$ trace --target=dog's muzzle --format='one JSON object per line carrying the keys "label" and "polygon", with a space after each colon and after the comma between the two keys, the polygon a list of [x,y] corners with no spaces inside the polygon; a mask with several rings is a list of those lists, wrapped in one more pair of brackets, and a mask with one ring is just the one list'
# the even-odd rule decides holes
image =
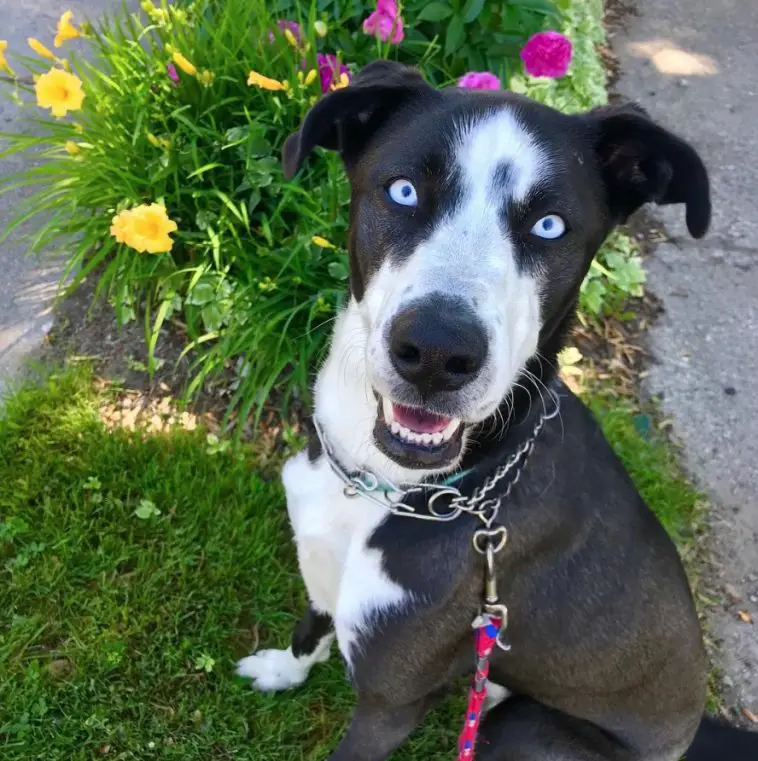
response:
{"label": "dog's muzzle", "polygon": [[374,436],[377,443],[387,456],[405,467],[430,469],[443,468],[455,461],[462,449],[464,425],[461,417],[455,417],[466,387],[479,376],[488,358],[488,342],[486,329],[473,311],[461,298],[435,293],[407,304],[391,320],[386,336],[386,347],[396,379],[391,396],[380,396]]}

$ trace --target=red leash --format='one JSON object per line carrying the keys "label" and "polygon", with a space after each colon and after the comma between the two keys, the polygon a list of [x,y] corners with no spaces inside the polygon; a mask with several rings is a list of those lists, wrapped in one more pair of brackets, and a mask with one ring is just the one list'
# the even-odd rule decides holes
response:
{"label": "red leash", "polygon": [[477,661],[476,670],[469,692],[468,702],[464,726],[458,741],[458,752],[457,761],[473,761],[476,739],[487,694],[487,681],[490,664],[490,657],[499,635],[503,620],[485,613],[474,622],[475,632],[476,654]]}

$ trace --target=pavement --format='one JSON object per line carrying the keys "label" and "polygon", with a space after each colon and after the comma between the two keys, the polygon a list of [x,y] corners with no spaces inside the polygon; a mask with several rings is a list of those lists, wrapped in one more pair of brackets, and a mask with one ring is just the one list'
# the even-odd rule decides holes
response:
{"label": "pavement", "polygon": [[712,182],[714,213],[712,229],[703,241],[688,240],[681,207],[652,209],[671,240],[659,245],[647,262],[648,288],[662,300],[665,312],[649,333],[655,361],[645,385],[647,392],[661,397],[664,412],[682,446],[687,469],[712,502],[711,540],[717,569],[716,588],[725,601],[711,617],[711,631],[720,646],[717,661],[723,671],[727,705],[758,713],[758,396],[753,385],[758,375],[758,160],[758,96],[758,3],[737,0],[636,0],[636,9],[610,41],[622,67],[617,91],[644,106],[656,120],[693,142],[709,167]]}
{"label": "pavement", "polygon": [[[28,246],[20,234],[0,245],[0,397],[20,374],[27,359],[39,349],[52,325],[51,309],[62,270],[61,261],[41,261],[26,255]],[[26,45],[26,37],[35,37],[51,48],[57,22],[63,10],[73,10],[75,24],[121,6],[120,0],[71,0],[63,5],[57,0],[0,0],[0,38],[9,41],[8,53],[32,55]],[[15,132],[26,130],[20,109],[4,96],[9,88],[3,87],[0,93],[0,132]],[[0,197],[0,232],[23,208],[23,193],[13,192]],[[0,179],[24,167],[24,158],[0,159]],[[67,42],[81,50],[82,41]],[[139,0],[130,0],[129,5],[136,8]],[[5,146],[0,137],[0,151]]]}

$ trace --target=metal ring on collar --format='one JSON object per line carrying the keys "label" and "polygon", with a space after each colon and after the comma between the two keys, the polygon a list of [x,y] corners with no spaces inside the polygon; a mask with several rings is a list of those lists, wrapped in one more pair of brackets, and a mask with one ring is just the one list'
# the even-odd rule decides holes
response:
{"label": "metal ring on collar", "polygon": [[456,489],[452,488],[441,488],[430,497],[427,503],[427,508],[430,514],[436,518],[443,521],[455,519],[460,514],[461,510],[460,506],[455,505],[452,501],[448,506],[449,510],[446,512],[440,512],[435,507],[435,502],[444,495],[452,495],[453,499],[460,496],[460,492]]}

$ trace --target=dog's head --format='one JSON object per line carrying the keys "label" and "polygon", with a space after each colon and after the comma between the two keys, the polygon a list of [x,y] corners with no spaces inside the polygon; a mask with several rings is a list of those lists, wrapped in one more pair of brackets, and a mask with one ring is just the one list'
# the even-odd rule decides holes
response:
{"label": "dog's head", "polygon": [[710,218],[709,182],[702,161],[690,146],[653,122],[635,106],[608,107],[572,117],[513,94],[431,89],[415,70],[382,61],[367,66],[349,87],[328,95],[316,104],[284,147],[284,173],[293,177],[315,146],[340,151],[351,183],[352,197],[349,239],[351,298],[363,321],[365,374],[376,396],[373,438],[381,453],[403,468],[446,470],[458,461],[468,429],[495,414],[536,355],[555,360],[556,340],[573,314],[582,282],[592,258],[610,231],[644,203],[685,204],[688,229],[695,238],[705,234]]}

